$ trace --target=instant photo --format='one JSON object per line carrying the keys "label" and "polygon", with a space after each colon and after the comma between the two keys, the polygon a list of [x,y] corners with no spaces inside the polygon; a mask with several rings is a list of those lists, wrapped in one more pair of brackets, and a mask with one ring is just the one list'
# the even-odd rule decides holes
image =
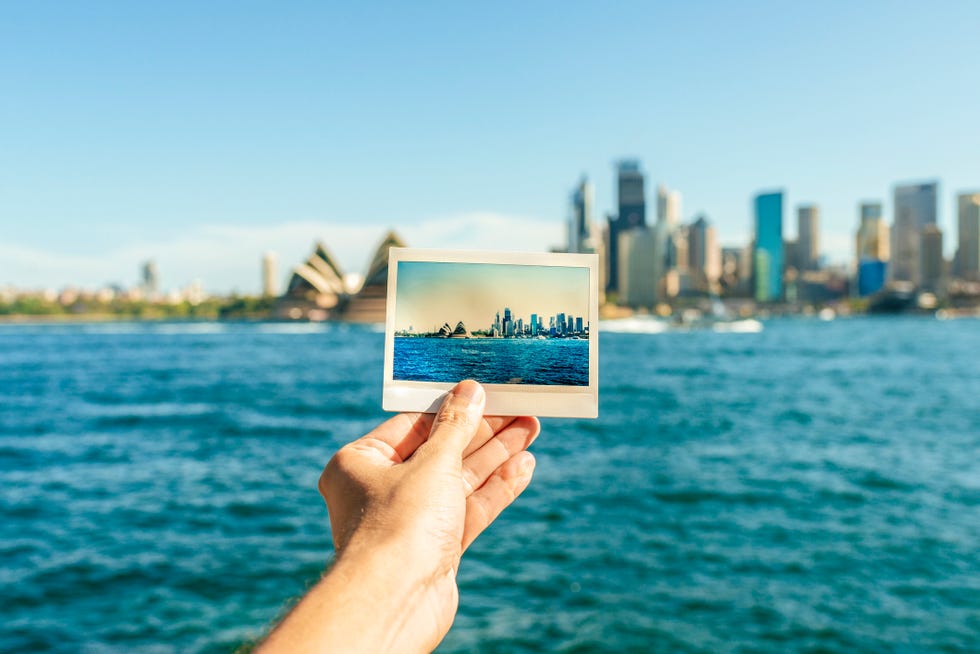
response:
{"label": "instant photo", "polygon": [[487,392],[486,414],[595,418],[598,412],[598,297],[597,256],[581,254],[543,254],[489,253],[391,248],[389,259],[383,408],[392,411],[436,411],[445,393],[462,379],[473,379],[483,384]]}

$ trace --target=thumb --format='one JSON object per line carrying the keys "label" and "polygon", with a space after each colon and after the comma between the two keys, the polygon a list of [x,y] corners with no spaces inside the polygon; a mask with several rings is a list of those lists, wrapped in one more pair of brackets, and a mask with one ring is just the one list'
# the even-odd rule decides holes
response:
{"label": "thumb", "polygon": [[454,457],[461,460],[463,451],[475,435],[482,419],[486,396],[483,386],[472,380],[465,380],[456,385],[446,396],[435,418],[427,441],[420,449],[428,450],[428,454],[440,454]]}

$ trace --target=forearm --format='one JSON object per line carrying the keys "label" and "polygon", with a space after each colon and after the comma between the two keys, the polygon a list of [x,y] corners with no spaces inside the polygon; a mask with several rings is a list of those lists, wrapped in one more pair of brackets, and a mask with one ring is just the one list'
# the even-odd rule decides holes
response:
{"label": "forearm", "polygon": [[263,654],[287,653],[300,654],[317,652],[360,653],[395,651],[412,651],[412,643],[399,642],[415,600],[423,594],[424,582],[412,578],[401,564],[402,560],[394,550],[387,547],[348,547],[321,580],[306,595],[271,633],[257,651]]}

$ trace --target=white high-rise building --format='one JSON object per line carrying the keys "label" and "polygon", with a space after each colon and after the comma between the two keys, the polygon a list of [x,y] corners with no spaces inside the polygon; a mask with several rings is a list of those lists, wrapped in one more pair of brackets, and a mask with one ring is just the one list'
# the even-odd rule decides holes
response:
{"label": "white high-rise building", "polygon": [[267,297],[275,297],[279,295],[278,274],[278,255],[274,252],[266,252],[263,257],[262,264],[262,283],[263,295]]}
{"label": "white high-rise building", "polygon": [[668,193],[667,200],[665,218],[667,223],[673,226],[679,224],[681,220],[682,210],[682,196],[680,191],[676,190],[672,190]]}
{"label": "white high-rise building", "polygon": [[689,238],[689,252],[690,272],[695,289],[702,292],[710,293],[717,292],[719,280],[722,272],[721,251],[717,238],[715,228],[708,223],[706,217],[702,215],[688,228]]}
{"label": "white high-rise building", "polygon": [[669,190],[664,184],[658,185],[657,196],[657,223],[665,222],[674,227],[680,223],[682,212],[682,196],[680,192],[676,190]]}

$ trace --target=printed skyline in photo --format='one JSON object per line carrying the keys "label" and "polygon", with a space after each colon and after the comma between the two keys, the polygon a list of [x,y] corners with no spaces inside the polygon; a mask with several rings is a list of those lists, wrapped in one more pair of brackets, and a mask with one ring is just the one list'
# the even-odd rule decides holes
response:
{"label": "printed skyline in photo", "polygon": [[529,319],[532,313],[546,317],[560,313],[582,317],[588,323],[590,296],[588,268],[582,267],[470,263],[399,261],[397,272],[395,331],[434,331],[446,322],[454,327],[461,320],[469,330],[486,329],[492,324],[496,313],[510,307],[515,318]]}

